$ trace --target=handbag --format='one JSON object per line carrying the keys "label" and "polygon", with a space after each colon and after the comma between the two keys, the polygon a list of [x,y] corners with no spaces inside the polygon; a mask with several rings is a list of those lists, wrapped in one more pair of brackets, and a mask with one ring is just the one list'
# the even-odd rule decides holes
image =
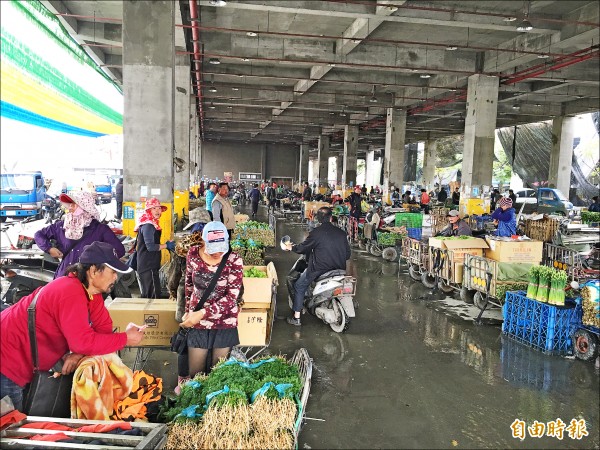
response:
{"label": "handbag", "polygon": [[[215,288],[217,282],[231,252],[230,249],[223,257],[219,265],[208,286],[205,290],[200,300],[192,312],[195,312],[201,309],[209,296]],[[170,340],[171,347],[171,351],[182,355],[187,353],[187,337],[189,329],[180,327],[179,331],[172,336]]]}
{"label": "handbag", "polygon": [[73,380],[73,374],[65,375],[55,378],[52,375],[52,371],[43,371],[39,370],[38,352],[35,328],[35,311],[36,303],[40,293],[44,289],[40,289],[32,301],[28,308],[28,324],[31,352],[34,370],[32,380],[28,387],[24,397],[23,408],[23,412],[28,415],[64,418],[71,418],[70,398]]}
{"label": "handbag", "polygon": [[137,271],[137,250],[138,236],[135,241],[134,246],[134,250],[127,262],[127,265],[133,269],[133,270]]}

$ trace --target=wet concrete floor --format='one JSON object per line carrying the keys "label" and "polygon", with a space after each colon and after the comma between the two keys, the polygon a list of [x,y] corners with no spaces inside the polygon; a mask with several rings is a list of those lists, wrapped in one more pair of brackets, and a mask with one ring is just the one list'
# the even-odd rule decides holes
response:
{"label": "wet concrete floor", "polygon": [[[453,298],[433,293],[404,273],[398,273],[398,266],[354,248],[348,271],[358,279],[357,297],[360,306],[346,333],[337,334],[317,318],[306,314],[302,316],[302,327],[289,326],[284,320],[289,311],[284,278],[298,255],[277,249],[268,251],[267,258],[275,263],[280,280],[277,302],[277,314],[268,353],[292,355],[299,348],[306,347],[314,362],[311,393],[307,407],[307,419],[299,437],[299,448],[596,448],[600,445],[599,424],[599,375],[593,364],[569,358],[545,355],[502,336],[499,309],[484,313],[485,325],[478,326],[472,322],[478,310],[461,302],[455,294]],[[536,421],[545,423],[561,419],[568,427],[572,419],[585,420],[588,436],[578,440],[569,437],[566,429],[562,441],[555,437],[531,437],[528,433],[523,440],[512,437],[511,424],[518,418],[530,426]],[[165,387],[172,390],[176,381],[176,360],[170,352],[155,351],[147,365],[148,371],[164,378]],[[277,238],[289,234],[294,242],[300,242],[306,235],[306,228],[292,220],[281,220],[277,223]],[[131,361],[133,352],[125,352],[125,359]],[[262,206],[259,214],[264,215],[266,211]]]}

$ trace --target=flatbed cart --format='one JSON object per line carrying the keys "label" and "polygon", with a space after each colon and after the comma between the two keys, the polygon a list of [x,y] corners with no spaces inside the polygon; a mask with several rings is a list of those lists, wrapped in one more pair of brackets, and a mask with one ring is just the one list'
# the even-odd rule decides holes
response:
{"label": "flatbed cart", "polygon": [[424,285],[431,289],[438,289],[447,294],[459,290],[461,299],[466,303],[473,304],[476,291],[463,285],[464,271],[464,264],[462,273],[457,271],[458,266],[455,262],[454,250],[434,248],[430,248],[429,253],[429,272],[423,272],[421,280]]}
{"label": "flatbed cart", "polygon": [[574,281],[581,283],[591,279],[596,279],[600,278],[600,270],[584,266],[585,257],[580,254],[575,250],[569,248],[548,243],[544,243],[544,249],[542,263],[547,266],[566,271],[569,281]]}
{"label": "flatbed cart", "polygon": [[[72,419],[36,416],[29,416],[23,420],[10,425],[0,433],[1,448],[22,449],[74,448],[84,450],[99,450],[110,449],[114,450],[127,449],[162,449],[166,442],[167,425],[159,423],[131,422],[125,422],[133,428],[141,431],[142,435],[138,436],[113,433],[66,431],[53,430],[45,428],[41,424],[47,422],[55,423],[75,429],[91,425],[115,425],[116,421]],[[104,444],[93,444],[40,441],[33,441],[29,439],[36,435],[52,435],[62,433],[74,439],[86,441],[101,440]],[[35,423],[40,423],[40,428],[35,428]]]}
{"label": "flatbed cart", "polygon": [[510,290],[517,290],[526,289],[528,283],[524,281],[521,287],[516,283],[503,283],[498,280],[498,262],[484,257],[465,254],[463,285],[466,289],[475,291],[473,298],[473,303],[481,310],[475,322],[479,322],[483,313],[488,306],[494,306],[502,308],[505,300],[505,294],[500,298],[496,297],[497,289],[502,287],[502,285],[512,285]]}
{"label": "flatbed cart", "polygon": [[402,242],[402,246],[401,257],[399,261],[400,267],[408,265],[408,271],[411,278],[417,281],[421,281],[422,273],[429,270],[429,252],[430,248],[427,242],[407,237]]}

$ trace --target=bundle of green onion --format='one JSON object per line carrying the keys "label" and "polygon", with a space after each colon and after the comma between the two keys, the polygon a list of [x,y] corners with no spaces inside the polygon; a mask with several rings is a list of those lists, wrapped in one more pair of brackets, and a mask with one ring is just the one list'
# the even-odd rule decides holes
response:
{"label": "bundle of green onion", "polygon": [[537,292],[539,280],[539,272],[540,266],[532,266],[529,272],[529,283],[527,288],[527,292],[526,296],[531,299],[535,299]]}
{"label": "bundle of green onion", "polygon": [[551,269],[552,271],[550,275],[551,284],[548,299],[548,303],[555,305],[564,306],[565,302],[565,289],[567,282],[567,273],[561,270]]}
{"label": "bundle of green onion", "polygon": [[536,293],[535,300],[546,303],[548,301],[550,286],[550,281],[551,275],[554,269],[544,266],[539,266],[538,269],[539,270],[538,275],[538,285]]}

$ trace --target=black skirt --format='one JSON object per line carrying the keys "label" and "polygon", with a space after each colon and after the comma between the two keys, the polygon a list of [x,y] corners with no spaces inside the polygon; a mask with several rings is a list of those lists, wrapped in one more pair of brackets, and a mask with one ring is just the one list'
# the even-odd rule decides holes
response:
{"label": "black skirt", "polygon": [[191,328],[188,333],[187,338],[188,347],[193,348],[209,349],[216,348],[230,348],[240,344],[237,328],[215,329],[199,329]]}

